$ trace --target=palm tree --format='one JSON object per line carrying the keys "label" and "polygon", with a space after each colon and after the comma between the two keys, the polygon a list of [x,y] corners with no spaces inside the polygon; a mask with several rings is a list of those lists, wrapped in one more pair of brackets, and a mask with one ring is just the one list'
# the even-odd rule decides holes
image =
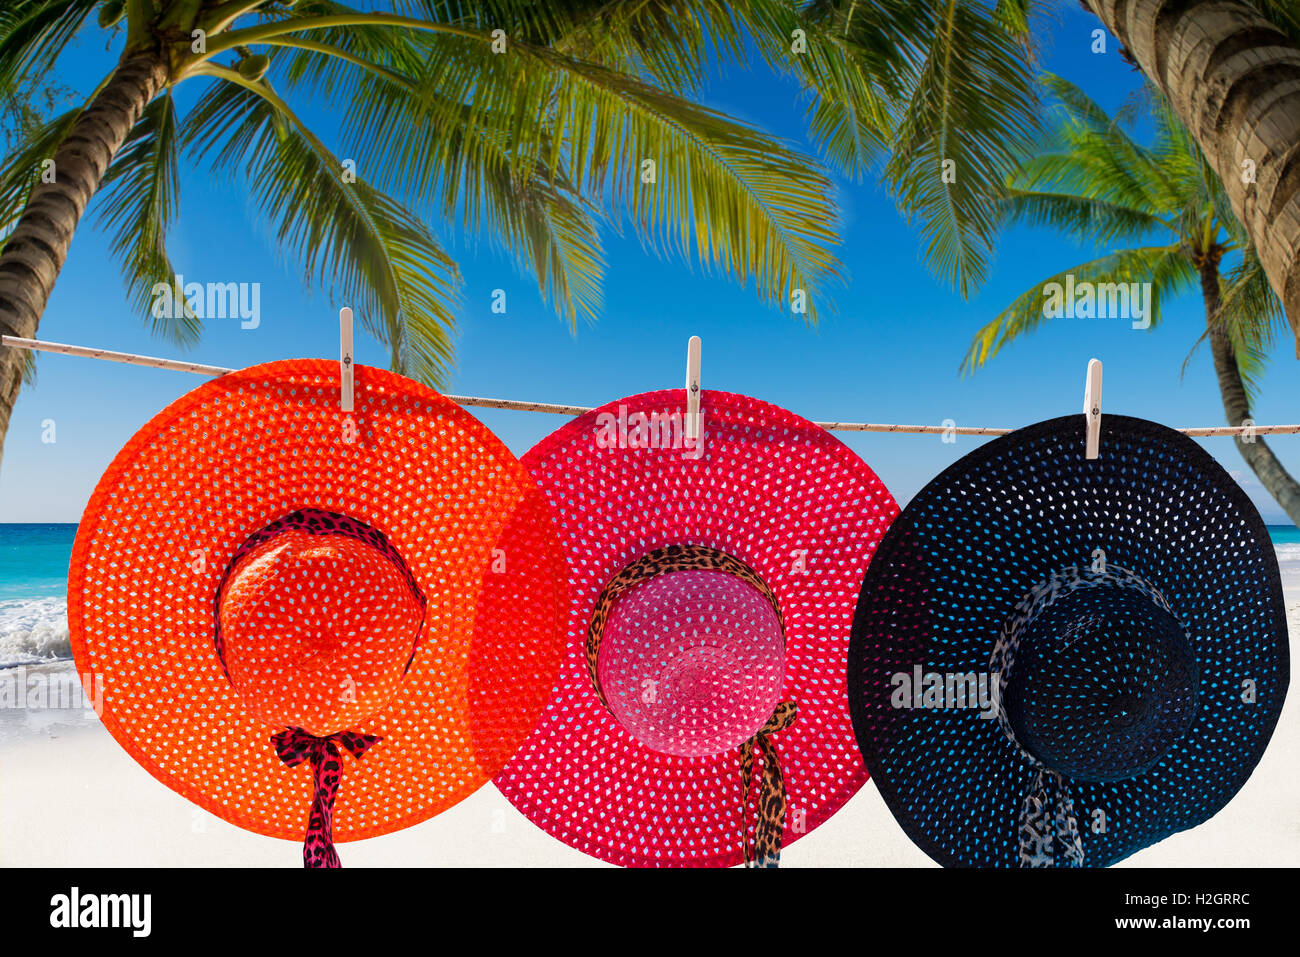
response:
{"label": "palm tree", "polygon": [[[982,366],[1006,344],[1038,327],[1056,311],[1056,299],[1065,287],[1095,291],[1106,284],[1148,283],[1151,293],[1148,317],[1153,328],[1160,320],[1162,303],[1185,290],[1199,289],[1205,305],[1205,328],[1196,344],[1208,339],[1228,424],[1238,426],[1250,422],[1254,385],[1272,347],[1276,331],[1286,325],[1281,305],[1242,226],[1233,214],[1219,179],[1162,97],[1154,96],[1155,139],[1149,148],[1136,143],[1130,133],[1137,100],[1112,118],[1070,82],[1049,75],[1044,81],[1061,105],[1062,125],[1023,164],[1010,182],[1005,207],[1007,221],[1049,226],[1111,251],[1032,286],[976,334],[963,364],[968,372]],[[1285,470],[1262,437],[1237,436],[1239,453],[1295,524],[1300,525],[1300,484]]]}
{"label": "palm tree", "polygon": [[1300,179],[1294,157],[1300,145],[1300,100],[1295,91],[1300,79],[1300,3],[1291,0],[1185,0],[1083,0],[1122,44],[1127,54],[1170,103],[1222,182],[1233,212],[1243,224],[1273,290],[1281,297],[1300,351]]}
{"label": "palm tree", "polygon": [[[1024,49],[1026,0],[951,0],[931,7],[902,0],[747,0],[399,0],[358,10],[332,0],[8,0],[0,14],[0,89],[14,90],[47,73],[92,16],[121,44],[121,60],[86,100],[39,127],[0,165],[0,333],[33,337],[82,216],[96,193],[134,304],[156,332],[184,346],[200,335],[195,315],[152,314],[150,291],[174,276],[165,238],[178,210],[178,167],[183,158],[210,166],[214,176],[243,179],[281,246],[302,264],[304,276],[358,305],[363,327],[389,347],[395,369],[438,385],[449,369],[459,279],[456,264],[427,223],[430,212],[487,235],[509,250],[568,322],[599,315],[603,272],[602,223],[629,221],[650,246],[695,259],[754,287],[764,301],[783,305],[803,289],[811,322],[828,283],[840,275],[830,182],[820,164],[756,129],[692,100],[714,62],[757,55],[805,85],[810,136],[824,156],[851,175],[864,176],[882,157],[902,210],[922,221],[927,258],[962,289],[983,277],[995,232],[994,201],[1015,151],[1032,133],[1036,103]],[[23,356],[0,347],[0,443],[21,385]],[[342,120],[341,146],[332,150],[293,107],[309,99],[329,106]],[[198,103],[182,116],[172,93],[184,81],[199,87]],[[651,160],[655,182],[642,181]]]}

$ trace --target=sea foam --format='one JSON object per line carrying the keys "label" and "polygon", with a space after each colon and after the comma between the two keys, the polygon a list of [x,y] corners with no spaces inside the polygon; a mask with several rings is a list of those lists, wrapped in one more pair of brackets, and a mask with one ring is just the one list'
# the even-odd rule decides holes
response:
{"label": "sea foam", "polygon": [[66,602],[63,598],[44,598],[0,600],[0,667],[4,667],[72,657],[66,611]]}

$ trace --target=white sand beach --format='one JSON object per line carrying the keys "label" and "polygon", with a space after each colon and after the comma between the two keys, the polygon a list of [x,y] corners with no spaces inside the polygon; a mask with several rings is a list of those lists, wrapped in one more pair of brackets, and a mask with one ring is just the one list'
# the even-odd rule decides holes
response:
{"label": "white sand beach", "polygon": [[[292,842],[269,839],[241,830],[201,810],[156,781],[121,749],[92,715],[80,710],[0,708],[0,866],[239,866],[300,867],[300,847]],[[1268,750],[1250,780],[1232,802],[1210,821],[1133,855],[1120,866],[1145,867],[1215,866],[1220,867],[1297,866],[1300,854],[1300,695],[1292,691]],[[490,784],[459,805],[435,819],[390,836],[338,846],[345,866],[603,866],[597,861],[551,838],[518,813]],[[782,852],[782,866],[935,866],[903,835],[870,781],[834,818]],[[1293,648],[1300,631],[1300,569],[1284,562],[1284,587]],[[73,673],[70,661],[40,666],[46,673]]]}

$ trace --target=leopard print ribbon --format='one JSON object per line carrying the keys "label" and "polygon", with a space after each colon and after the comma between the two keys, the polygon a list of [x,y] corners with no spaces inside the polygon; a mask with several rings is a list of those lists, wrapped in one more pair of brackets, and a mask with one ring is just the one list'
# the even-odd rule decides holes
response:
{"label": "leopard print ribbon", "polygon": [[[346,730],[321,738],[299,728],[290,728],[271,736],[276,753],[291,768],[309,759],[314,769],[314,790],[303,854],[305,867],[337,868],[341,866],[332,842],[332,814],[334,801],[341,777],[340,745],[359,760],[366,750],[382,738]],[[365,523],[341,514],[313,508],[303,508],[288,514],[249,536],[230,558],[214,595],[214,646],[218,660],[228,680],[231,676],[225,660],[225,642],[221,630],[221,604],[227,581],[239,562],[256,547],[287,530],[297,530],[316,535],[341,534],[366,542],[380,551],[394,563],[420,606],[421,621],[413,648],[403,671],[404,676],[414,660],[427,611],[427,601],[408,565],[382,532]]]}
{"label": "leopard print ribbon", "polygon": [[776,748],[768,736],[791,727],[796,717],[796,704],[790,700],[777,705],[772,715],[760,730],[741,746],[742,809],[747,807],[753,772],[754,752],[756,745],[762,756],[762,777],[757,803],[757,817],[754,828],[754,841],[750,842],[747,828],[742,835],[742,850],[746,867],[778,867],[783,840],[786,800],[783,775],[779,765]]}
{"label": "leopard print ribbon", "polygon": [[[1018,827],[1018,859],[1021,867],[1083,867],[1084,854],[1076,816],[1067,781],[1062,775],[1040,765],[1030,790],[1022,803]],[[1058,864],[1058,847],[1061,860]]]}
{"label": "leopard print ribbon", "polygon": [[332,841],[332,815],[334,802],[341,778],[340,746],[359,760],[366,750],[381,740],[380,736],[344,731],[322,737],[314,736],[302,728],[292,727],[272,735],[272,742],[280,760],[291,768],[309,760],[314,772],[314,791],[303,852],[304,868],[340,868],[340,861]]}
{"label": "leopard print ribbon", "polygon": [[[600,684],[597,665],[602,633],[617,599],[635,586],[667,572],[690,570],[723,571],[743,580],[761,593],[773,608],[784,636],[784,620],[776,596],[754,569],[740,559],[708,546],[690,545],[670,545],[652,551],[628,565],[606,584],[597,599],[588,628],[586,654],[589,674],[601,703],[609,706]],[[746,866],[777,867],[783,838],[786,803],[784,783],[776,748],[769,736],[790,726],[797,716],[794,702],[787,701],[778,704],[769,720],[741,747],[742,819],[747,811],[756,746],[762,756],[762,777],[757,800],[758,812],[751,846],[747,824],[742,826],[741,843]]]}

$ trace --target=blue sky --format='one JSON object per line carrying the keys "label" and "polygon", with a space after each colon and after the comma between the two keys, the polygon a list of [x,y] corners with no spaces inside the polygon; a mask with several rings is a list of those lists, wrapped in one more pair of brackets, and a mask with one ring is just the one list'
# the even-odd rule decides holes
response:
{"label": "blue sky", "polygon": [[[1094,355],[1105,363],[1104,408],[1177,426],[1222,424],[1223,418],[1208,350],[1200,350],[1180,379],[1180,366],[1205,323],[1199,298],[1189,295],[1168,306],[1163,325],[1153,332],[1134,331],[1125,320],[1059,319],[1004,352],[982,371],[962,379],[957,369],[974,331],[1030,285],[1097,253],[1043,230],[1015,229],[1001,243],[993,278],[968,302],[932,277],[920,258],[920,241],[878,185],[837,181],[847,282],[833,291],[836,309],[813,329],[759,302],[752,292],[679,259],[661,259],[645,251],[633,235],[608,235],[604,316],[574,333],[542,302],[533,281],[485,239],[442,232],[465,274],[456,369],[449,392],[592,405],[641,391],[682,385],[687,337],[703,337],[703,386],[754,395],[814,419],[1017,426],[1081,410],[1085,366]],[[16,409],[0,469],[0,522],[76,521],[100,474],[132,433],[165,405],[199,383],[191,375],[57,356],[41,357],[38,386],[25,390]],[[203,170],[183,171],[181,220],[169,239],[173,259],[186,280],[260,282],[261,325],[244,331],[236,320],[213,320],[187,358],[216,365],[242,366],[280,358],[337,355],[337,302],[304,288],[292,262],[284,263],[245,194],[209,182]],[[176,356],[176,349],[153,340],[129,308],[103,232],[82,226],[40,328],[41,338],[129,351]],[[1075,81],[1109,110],[1141,84],[1109,39],[1106,55],[1090,53],[1095,19],[1069,2],[1042,29],[1042,66]],[[707,103],[810,148],[797,87],[759,68],[728,66],[711,83]],[[839,433],[875,470],[902,504],[947,465],[976,446],[980,439]],[[1300,369],[1288,339],[1280,344],[1255,411],[1260,423],[1295,422],[1300,415],[1287,400],[1300,387]],[[558,416],[487,411],[481,417],[518,454],[562,423]],[[82,39],[61,79],[84,90],[112,67],[113,55],[98,34]],[[1286,519],[1248,471],[1229,439],[1206,439],[1203,444],[1237,477],[1271,523]],[[1300,470],[1300,437],[1279,436],[1271,442],[1288,469]],[[384,348],[363,336],[358,343],[359,362],[386,366]],[[491,292],[506,289],[508,313],[491,313]],[[308,120],[329,123],[317,106],[298,104]],[[56,443],[41,443],[42,422],[56,423]]]}

